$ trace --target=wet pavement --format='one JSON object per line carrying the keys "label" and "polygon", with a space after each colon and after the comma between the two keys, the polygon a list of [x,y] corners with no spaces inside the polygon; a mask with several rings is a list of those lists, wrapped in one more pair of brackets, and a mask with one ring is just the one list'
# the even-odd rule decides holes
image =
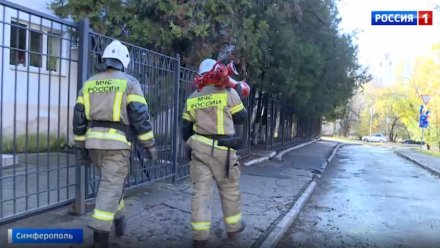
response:
{"label": "wet pavement", "polygon": [[381,147],[354,145],[350,145],[341,148],[332,163],[328,166],[311,197],[290,229],[277,247],[440,247],[440,178],[412,163],[394,154],[391,149]]}
{"label": "wet pavement", "polygon": [[419,149],[415,148],[411,149],[407,148],[399,148],[395,150],[397,154],[414,162],[415,162],[424,168],[430,170],[433,174],[438,175],[440,176],[440,157],[430,156],[432,155],[423,154]]}
{"label": "wet pavement", "polygon": [[0,218],[8,217],[29,210],[43,207],[72,199],[75,195],[75,156],[72,154],[58,153],[33,153],[25,154],[21,154],[17,156],[18,161],[17,165],[0,168]]}
{"label": "wet pavement", "polygon": [[[212,221],[211,236],[207,247],[258,247],[271,230],[290,209],[304,189],[308,186],[312,179],[314,169],[319,168],[331,153],[337,143],[321,141],[287,153],[282,162],[272,160],[248,167],[242,166],[242,175],[240,183],[240,189],[242,193],[243,217],[247,224],[246,229],[239,240],[231,241],[226,238],[222,216],[218,191],[214,189],[212,203]],[[121,238],[111,237],[111,248],[124,247],[192,247],[192,241],[190,220],[191,188],[189,179],[176,184],[172,184],[163,182],[153,183],[139,189],[137,193],[125,199],[128,223],[127,234]],[[7,228],[29,227],[34,228],[84,228],[84,245],[59,245],[55,247],[89,247],[92,233],[86,226],[91,214],[91,210],[84,216],[72,216],[67,213],[69,208],[65,207],[0,226],[0,247],[29,247],[29,245],[18,246],[6,244]],[[48,247],[46,244],[37,247]]]}

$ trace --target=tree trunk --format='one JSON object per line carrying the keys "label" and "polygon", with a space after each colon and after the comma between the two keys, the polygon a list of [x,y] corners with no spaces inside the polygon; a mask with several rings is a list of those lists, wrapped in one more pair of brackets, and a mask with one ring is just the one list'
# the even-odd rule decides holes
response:
{"label": "tree trunk", "polygon": [[264,106],[263,112],[262,119],[260,123],[260,126],[258,134],[259,137],[262,137],[263,142],[266,142],[267,140],[267,134],[268,116],[268,94],[265,94],[265,95],[262,102],[263,102],[263,108]]}
{"label": "tree trunk", "polygon": [[258,138],[261,126],[261,114],[263,102],[263,95],[261,91],[259,91],[258,94],[257,106],[256,115],[254,123],[252,127],[252,143],[253,145],[257,145],[258,143]]}
{"label": "tree trunk", "polygon": [[399,119],[399,117],[395,118],[392,124],[389,135],[390,142],[395,142],[395,138],[396,139],[394,135],[394,130]]}

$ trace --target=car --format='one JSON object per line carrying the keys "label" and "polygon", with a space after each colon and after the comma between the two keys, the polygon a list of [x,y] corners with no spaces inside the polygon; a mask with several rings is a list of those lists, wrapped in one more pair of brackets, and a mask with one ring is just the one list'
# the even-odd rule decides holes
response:
{"label": "car", "polygon": [[424,142],[412,140],[413,139],[406,139],[401,142],[404,144],[424,144]]}
{"label": "car", "polygon": [[388,141],[388,137],[386,135],[378,133],[379,134],[373,134],[369,136],[364,136],[362,137],[362,141],[369,142],[386,142]]}

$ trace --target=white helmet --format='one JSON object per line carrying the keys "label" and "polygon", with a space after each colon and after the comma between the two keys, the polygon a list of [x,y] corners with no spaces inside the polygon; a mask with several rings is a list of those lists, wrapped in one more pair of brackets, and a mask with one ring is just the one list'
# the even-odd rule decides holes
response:
{"label": "white helmet", "polygon": [[124,68],[127,68],[130,61],[130,57],[129,52],[126,46],[121,43],[120,41],[116,40],[114,40],[108,45],[107,46],[104,50],[102,58],[105,59],[115,59],[119,60],[122,64]]}
{"label": "white helmet", "polygon": [[214,66],[217,62],[216,60],[207,58],[209,59],[207,59],[203,60],[200,64],[198,72],[200,76],[201,75],[207,72],[212,70]]}

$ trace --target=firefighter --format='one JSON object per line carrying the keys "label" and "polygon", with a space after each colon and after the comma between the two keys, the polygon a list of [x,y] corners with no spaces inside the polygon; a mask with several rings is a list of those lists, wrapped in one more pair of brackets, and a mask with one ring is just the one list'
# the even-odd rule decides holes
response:
{"label": "firefighter", "polygon": [[224,221],[228,237],[233,239],[246,228],[242,220],[241,199],[239,188],[240,169],[235,149],[237,141],[243,140],[235,136],[234,124],[243,124],[247,116],[247,112],[236,90],[226,86],[219,80],[209,80],[216,77],[214,69],[218,62],[212,59],[205,59],[199,66],[199,77],[204,87],[197,90],[187,99],[183,115],[182,132],[183,138],[191,148],[190,175],[192,182],[192,196],[191,219],[193,234],[194,247],[202,247],[206,245],[208,239],[211,222],[210,200],[212,192],[212,181],[215,180],[220,193]]}
{"label": "firefighter", "polygon": [[151,159],[156,160],[157,154],[153,133],[146,101],[138,80],[124,73],[130,61],[128,49],[120,41],[114,40],[105,48],[103,55],[105,70],[89,78],[84,84],[78,96],[74,111],[73,126],[74,138],[76,145],[80,150],[84,160],[90,159],[100,172],[101,179],[96,198],[96,203],[92,219],[88,225],[94,232],[93,237],[94,247],[108,247],[109,235],[114,222],[116,236],[123,236],[125,226],[123,192],[124,182],[129,170],[131,143],[137,139],[147,152]]}

